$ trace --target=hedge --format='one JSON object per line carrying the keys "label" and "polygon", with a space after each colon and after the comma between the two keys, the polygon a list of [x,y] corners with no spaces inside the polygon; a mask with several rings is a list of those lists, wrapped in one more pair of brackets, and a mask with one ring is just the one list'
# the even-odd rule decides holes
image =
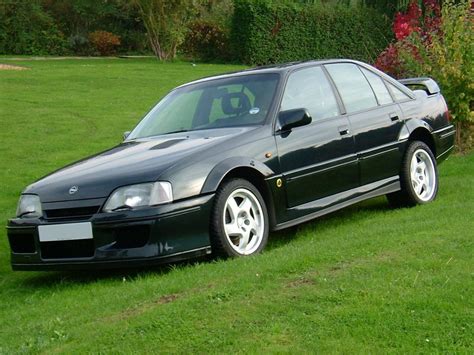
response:
{"label": "hedge", "polygon": [[235,60],[243,63],[260,65],[310,59],[333,58],[351,58],[373,63],[378,55],[388,44],[392,38],[390,21],[386,16],[371,8],[359,6],[327,5],[322,4],[306,5],[299,5],[291,2],[264,0],[234,0],[234,13],[231,31],[231,42]]}

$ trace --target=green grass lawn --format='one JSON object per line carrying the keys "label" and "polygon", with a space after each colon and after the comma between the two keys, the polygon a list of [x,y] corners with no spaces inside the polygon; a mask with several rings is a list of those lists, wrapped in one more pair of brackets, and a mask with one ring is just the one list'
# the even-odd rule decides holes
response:
{"label": "green grass lawn", "polygon": [[[263,254],[256,257],[223,261],[206,261],[132,271],[69,273],[11,272],[9,264],[9,252],[5,229],[0,231],[0,353],[36,352],[174,352],[191,353],[264,352],[421,353],[444,352],[473,353],[474,289],[473,284],[474,190],[474,154],[451,158],[440,166],[440,193],[435,203],[410,209],[390,210],[384,197],[373,199],[292,229],[271,235],[268,247]],[[31,68],[23,71],[0,71],[0,215],[3,221],[14,215],[18,195],[27,184],[67,163],[119,143],[122,132],[131,129],[151,106],[172,87],[195,78],[240,68],[236,66],[200,65],[193,67],[187,63],[161,64],[153,60],[116,60],[109,59],[6,62]]]}

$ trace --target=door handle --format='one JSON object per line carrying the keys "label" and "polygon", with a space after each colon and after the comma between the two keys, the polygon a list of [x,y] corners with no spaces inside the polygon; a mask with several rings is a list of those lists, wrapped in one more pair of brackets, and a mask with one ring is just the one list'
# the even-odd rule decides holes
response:
{"label": "door handle", "polygon": [[342,126],[338,127],[338,130],[341,136],[343,136],[349,134],[349,127],[347,126]]}
{"label": "door handle", "polygon": [[391,113],[390,116],[391,121],[397,121],[399,120],[399,116],[395,113]]}

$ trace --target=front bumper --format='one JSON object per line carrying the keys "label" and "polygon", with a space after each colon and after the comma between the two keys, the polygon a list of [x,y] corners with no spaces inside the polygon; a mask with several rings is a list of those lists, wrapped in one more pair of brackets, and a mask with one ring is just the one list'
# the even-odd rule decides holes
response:
{"label": "front bumper", "polygon": [[[17,218],[8,221],[7,232],[11,250],[11,264],[13,270],[68,270],[118,268],[163,263],[186,259],[211,253],[209,237],[209,221],[214,195],[210,194],[161,206],[113,213],[97,213],[86,219],[74,220],[21,219]],[[80,222],[91,222],[93,233],[93,239],[41,242],[39,241],[38,227],[44,225],[77,223]],[[74,205],[74,200],[69,203]]]}

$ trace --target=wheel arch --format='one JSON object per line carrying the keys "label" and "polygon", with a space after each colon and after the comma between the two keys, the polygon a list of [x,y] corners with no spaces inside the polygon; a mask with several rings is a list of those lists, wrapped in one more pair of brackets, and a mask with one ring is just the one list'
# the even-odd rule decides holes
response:
{"label": "wheel arch", "polygon": [[433,129],[427,122],[420,120],[411,120],[407,122],[407,127],[409,134],[408,141],[420,141],[426,144],[430,149],[435,157],[437,153],[436,144],[432,134]]}
{"label": "wheel arch", "polygon": [[410,141],[420,141],[426,144],[430,149],[435,157],[436,157],[436,147],[435,142],[432,135],[427,129],[420,127],[414,130],[410,135],[408,139]]}
{"label": "wheel arch", "polygon": [[275,225],[275,212],[272,194],[265,180],[267,177],[271,176],[275,173],[264,164],[251,159],[241,158],[227,160],[217,165],[208,176],[204,184],[201,192],[202,194],[215,192],[224,181],[235,178],[245,179],[251,183],[258,189],[264,200],[269,214],[270,226]]}

